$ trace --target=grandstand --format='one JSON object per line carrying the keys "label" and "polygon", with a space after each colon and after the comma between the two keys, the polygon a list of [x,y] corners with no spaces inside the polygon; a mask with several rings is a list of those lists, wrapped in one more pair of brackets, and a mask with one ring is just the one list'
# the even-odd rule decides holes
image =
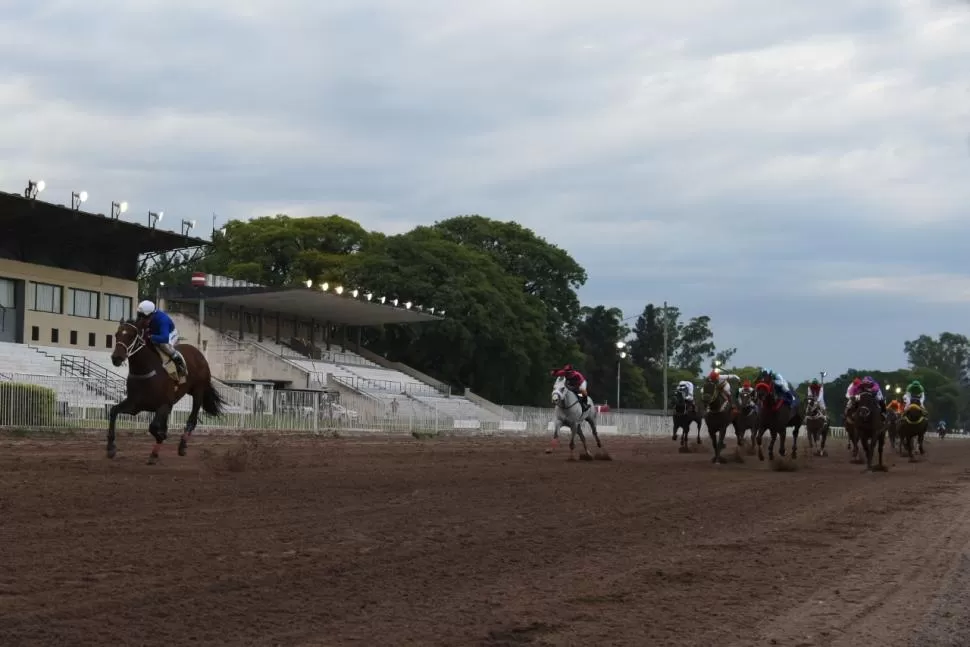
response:
{"label": "grandstand", "polygon": [[[467,425],[469,421],[494,422],[513,418],[511,413],[470,393],[453,394],[450,387],[409,367],[388,361],[360,346],[361,327],[391,323],[423,323],[438,319],[429,313],[371,302],[318,289],[276,289],[250,285],[226,285],[229,279],[207,275],[204,283],[221,287],[172,287],[163,291],[165,303],[183,337],[203,348],[214,374],[237,385],[241,381],[274,382],[283,387],[333,392],[347,407],[370,416],[433,419]],[[357,341],[352,344],[346,340],[355,332]]]}

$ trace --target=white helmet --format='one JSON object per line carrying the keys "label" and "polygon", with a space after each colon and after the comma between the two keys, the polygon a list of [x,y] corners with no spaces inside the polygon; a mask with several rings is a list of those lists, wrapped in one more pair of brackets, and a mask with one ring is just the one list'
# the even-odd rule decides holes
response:
{"label": "white helmet", "polygon": [[156,311],[156,307],[154,303],[150,300],[146,300],[141,302],[138,306],[137,311],[139,315],[148,316],[152,314]]}

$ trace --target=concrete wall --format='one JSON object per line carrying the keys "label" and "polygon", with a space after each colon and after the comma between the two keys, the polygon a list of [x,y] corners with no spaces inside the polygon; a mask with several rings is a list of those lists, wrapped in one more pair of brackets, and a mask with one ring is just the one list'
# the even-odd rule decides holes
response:
{"label": "concrete wall", "polygon": [[[214,376],[223,380],[239,381],[260,380],[288,382],[295,388],[308,388],[309,372],[255,345],[231,339],[205,325],[202,330],[202,349],[206,357]],[[197,321],[189,316],[172,312],[172,317],[184,342],[194,345],[198,344],[199,326]]]}
{"label": "concrete wall", "polygon": [[[0,259],[0,278],[24,282],[23,303],[16,303],[17,310],[23,309],[23,339],[25,343],[69,348],[76,347],[106,350],[114,345],[107,340],[117,330],[118,322],[109,318],[107,294],[131,298],[132,309],[137,306],[137,282],[4,259]],[[98,293],[99,305],[97,318],[68,315],[72,288],[90,291]],[[36,283],[50,284],[61,287],[60,313],[43,312],[35,310],[34,296]],[[71,331],[76,332],[76,343],[71,343]],[[57,341],[52,341],[52,330],[57,330]],[[35,326],[38,339],[32,339]],[[90,344],[92,332],[94,344]]]}

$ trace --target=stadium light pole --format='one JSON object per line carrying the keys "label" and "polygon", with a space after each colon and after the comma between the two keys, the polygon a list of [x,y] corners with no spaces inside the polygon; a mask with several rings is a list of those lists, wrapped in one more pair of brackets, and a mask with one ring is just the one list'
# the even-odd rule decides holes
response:
{"label": "stadium light pole", "polygon": [[79,192],[72,191],[71,196],[71,208],[74,210],[79,210],[81,204],[87,201],[88,197],[88,193],[83,190]]}
{"label": "stadium light pole", "polygon": [[149,227],[153,229],[156,228],[158,223],[162,220],[164,216],[164,212],[162,211],[157,212],[149,211],[148,214],[148,219]]}
{"label": "stadium light pole", "polygon": [[24,197],[28,199],[35,200],[38,194],[44,191],[46,187],[46,182],[42,180],[38,181],[29,180],[26,188],[24,192]]}
{"label": "stadium light pole", "polygon": [[190,232],[196,225],[195,219],[190,221],[182,219],[181,224],[182,236],[188,236]]}
{"label": "stadium light pole", "polygon": [[155,298],[156,307],[161,307],[157,305],[161,302],[161,289],[165,287],[165,281],[160,281],[158,286],[156,290],[156,300]]}
{"label": "stadium light pole", "polygon": [[622,360],[628,355],[624,350],[626,346],[625,342],[621,341],[616,342],[616,347],[618,352],[617,363],[617,387],[616,407],[618,411],[620,408],[621,380],[621,368]]}
{"label": "stadium light pole", "polygon": [[125,201],[120,202],[111,201],[111,213],[110,215],[112,219],[119,219],[120,215],[128,211],[128,203]]}
{"label": "stadium light pole", "polygon": [[662,377],[663,385],[663,408],[665,417],[669,413],[668,384],[668,321],[667,312],[668,306],[666,300],[663,303],[663,355]]}

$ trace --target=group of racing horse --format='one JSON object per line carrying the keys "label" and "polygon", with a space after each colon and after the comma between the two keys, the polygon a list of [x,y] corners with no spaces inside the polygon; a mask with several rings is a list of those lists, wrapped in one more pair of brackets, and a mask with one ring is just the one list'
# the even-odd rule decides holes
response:
{"label": "group of racing horse", "polygon": [[[751,454],[756,448],[760,461],[765,459],[762,442],[765,432],[769,433],[768,458],[773,460],[775,442],[780,438],[779,455],[785,457],[787,429],[792,428],[792,459],[797,459],[799,430],[804,423],[808,434],[809,446],[817,456],[827,456],[826,444],[831,428],[828,414],[821,401],[819,385],[810,389],[802,405],[793,397],[786,398],[774,381],[765,376],[758,379],[753,388],[746,383],[734,399],[729,386],[715,370],[704,382],[702,389],[702,409],[696,406],[689,390],[678,388],[675,392],[673,415],[673,440],[680,438],[681,451],[689,451],[688,438],[691,425],[697,424],[697,443],[701,444],[700,432],[702,420],[707,428],[714,452],[712,463],[724,463],[725,436],[729,425],[734,427],[739,454],[745,443],[745,433],[751,431]],[[905,407],[897,401],[885,405],[878,387],[871,381],[857,381],[857,386],[848,400],[844,415],[844,426],[853,463],[866,465],[868,470],[884,472],[883,453],[887,434],[893,448],[913,461],[925,453],[924,437],[929,427],[926,411],[921,402],[911,402]],[[794,395],[794,390],[789,382],[787,392]]]}

